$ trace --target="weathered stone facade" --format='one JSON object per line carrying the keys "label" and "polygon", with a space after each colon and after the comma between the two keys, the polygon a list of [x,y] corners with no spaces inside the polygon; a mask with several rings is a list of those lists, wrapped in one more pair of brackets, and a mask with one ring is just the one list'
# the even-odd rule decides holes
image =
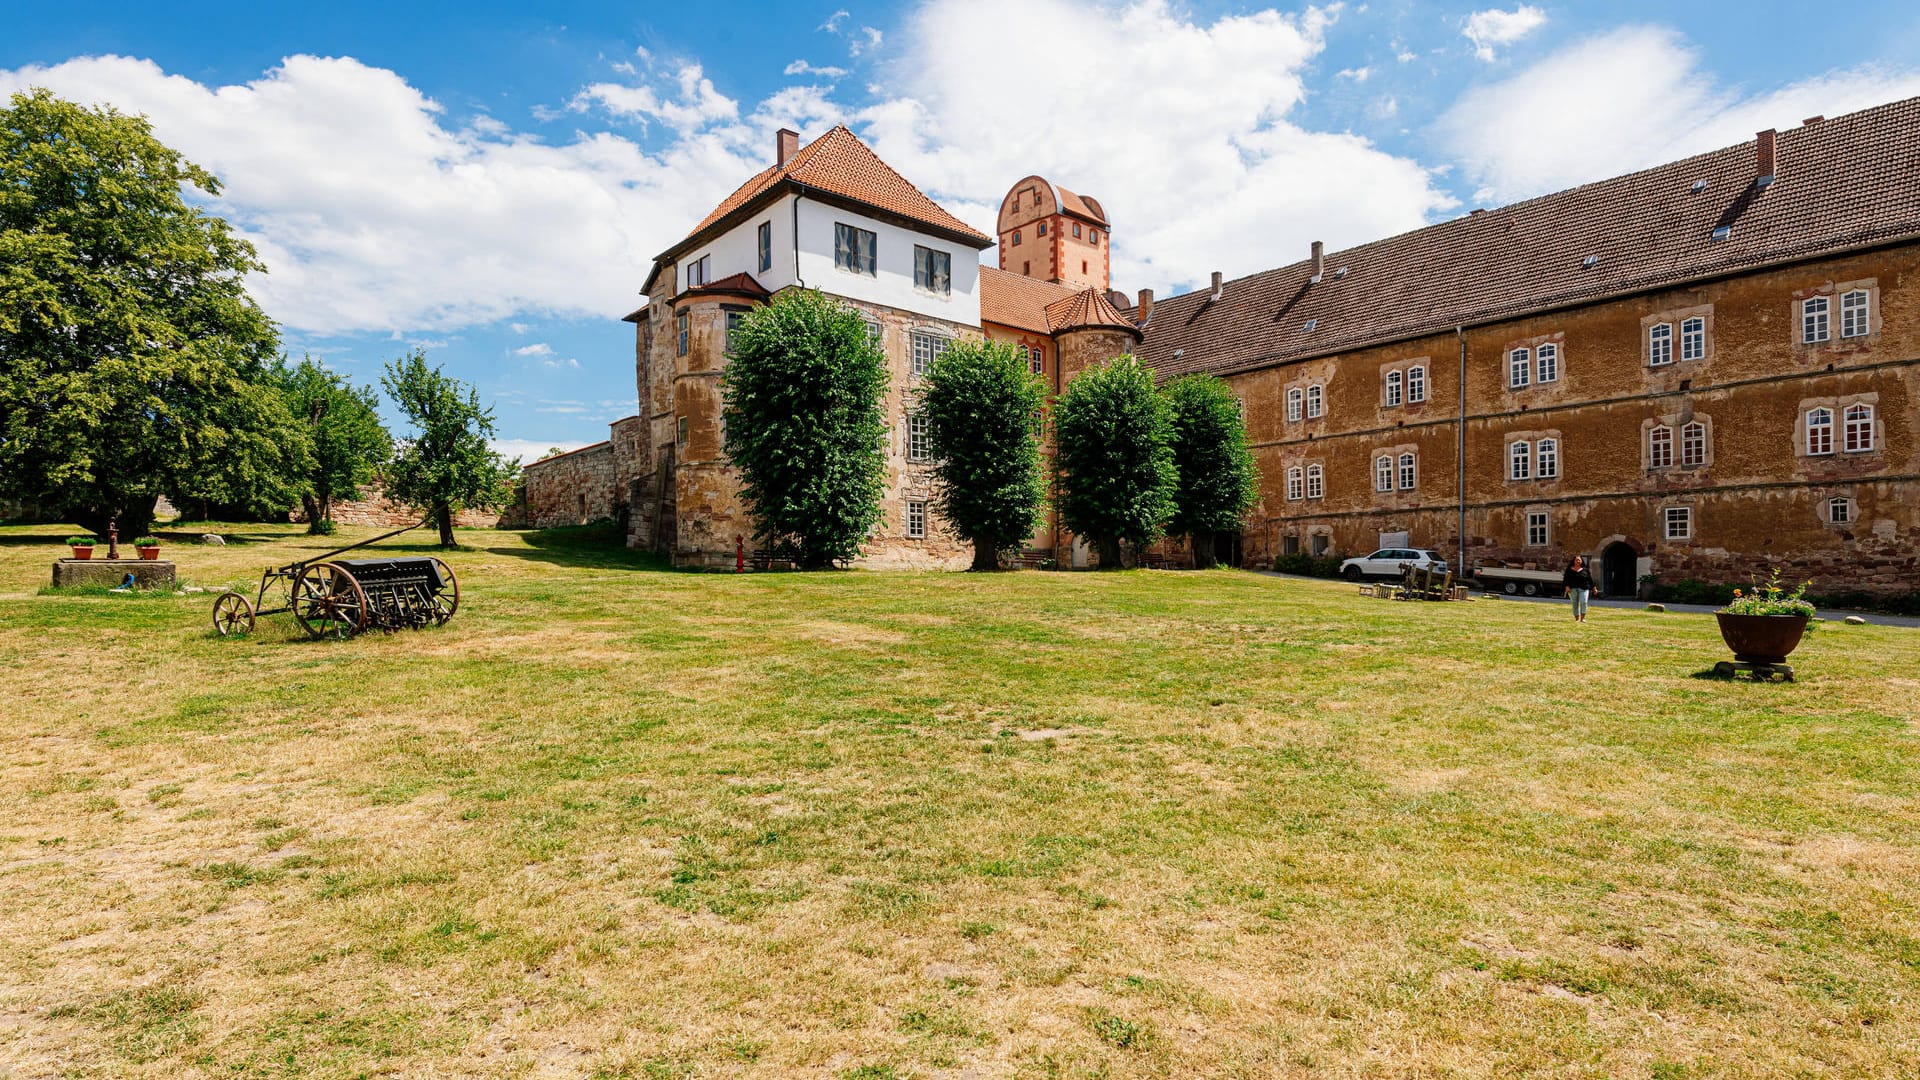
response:
{"label": "weathered stone facade", "polygon": [[[377,483],[366,488],[362,499],[337,501],[332,505],[330,517],[336,525],[395,528],[418,523],[425,515],[426,511],[390,499]],[[466,528],[494,528],[501,522],[501,514],[486,511],[466,510],[454,515],[455,526]],[[302,509],[296,507],[287,514],[289,522],[304,523],[307,517]]]}
{"label": "weathered stone facade", "polygon": [[633,482],[642,468],[639,455],[641,424],[639,417],[627,417],[610,425],[609,439],[523,466],[523,504],[514,521],[517,526],[540,528],[582,524],[604,520],[626,521],[631,512]]}

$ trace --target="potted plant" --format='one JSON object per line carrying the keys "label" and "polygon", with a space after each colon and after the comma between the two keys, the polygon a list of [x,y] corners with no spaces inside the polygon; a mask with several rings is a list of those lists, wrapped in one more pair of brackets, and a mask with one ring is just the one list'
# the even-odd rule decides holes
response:
{"label": "potted plant", "polygon": [[66,542],[70,549],[71,557],[77,560],[89,560],[96,542],[96,537],[88,535],[69,537]]}
{"label": "potted plant", "polygon": [[149,536],[143,536],[135,540],[135,546],[141,560],[157,560],[160,547],[159,539]]}
{"label": "potted plant", "polygon": [[1748,590],[1735,589],[1733,601],[1715,613],[1724,639],[1739,661],[1752,664],[1781,665],[1801,641],[1815,612],[1814,605],[1803,597],[1810,582],[1804,582],[1789,593],[1781,587],[1777,568],[1767,583]]}

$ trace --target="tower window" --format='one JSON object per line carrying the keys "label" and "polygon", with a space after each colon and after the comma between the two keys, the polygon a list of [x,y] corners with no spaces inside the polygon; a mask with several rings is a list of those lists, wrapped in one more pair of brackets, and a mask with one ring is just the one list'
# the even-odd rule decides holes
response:
{"label": "tower window", "polygon": [[1098,229],[1093,229],[1089,231],[1089,241],[1092,246],[1098,246],[1100,238],[1100,234]]}
{"label": "tower window", "polygon": [[1082,234],[1082,227],[1077,222],[1073,226],[1073,237],[1077,239],[1081,238]]}
{"label": "tower window", "polygon": [[1036,227],[1036,236],[1046,236],[1048,232],[1048,226],[1046,222],[1039,222]]}
{"label": "tower window", "polygon": [[1020,246],[1022,242],[1022,232],[1018,229],[1014,229],[1012,236],[1012,246]]}

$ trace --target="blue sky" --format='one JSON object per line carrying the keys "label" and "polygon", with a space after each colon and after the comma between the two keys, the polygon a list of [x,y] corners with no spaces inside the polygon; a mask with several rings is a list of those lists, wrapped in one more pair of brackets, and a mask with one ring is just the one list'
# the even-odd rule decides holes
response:
{"label": "blue sky", "polygon": [[792,123],[808,138],[842,121],[949,208],[991,231],[991,208],[1012,182],[1032,171],[1102,199],[1114,219],[1116,287],[1181,291],[1218,270],[1238,275],[1299,259],[1315,238],[1339,247],[1751,137],[1752,132],[1920,93],[1920,17],[1909,4],[1434,4],[1397,0],[1312,6],[1071,0],[925,0],[919,4],[797,3],[771,5],[339,3],[324,5],[197,4],[190,19],[163,5],[9,3],[0,4],[0,91],[32,85],[150,115],[160,136],[220,174],[228,187],[216,206],[255,240],[272,271],[253,287],[295,355],[310,351],[359,381],[375,382],[381,362],[417,345],[496,405],[503,447],[521,453],[593,441],[635,407],[630,311],[650,259],[770,157],[773,129]]}

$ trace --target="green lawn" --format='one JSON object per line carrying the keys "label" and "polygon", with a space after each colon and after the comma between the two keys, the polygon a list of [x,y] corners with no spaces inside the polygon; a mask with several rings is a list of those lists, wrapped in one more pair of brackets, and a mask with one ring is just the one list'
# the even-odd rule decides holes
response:
{"label": "green lawn", "polygon": [[[1601,610],[1576,628],[1561,607],[1507,603],[1399,604],[1356,598],[1352,587],[1232,572],[680,575],[611,547],[595,532],[461,533],[462,610],[442,629],[314,644],[281,615],[244,641],[209,634],[210,593],[170,598],[41,595],[63,528],[0,528],[0,1076],[1189,1077],[1911,1077],[1920,1065],[1920,630],[1827,624],[1795,655],[1799,683],[1764,685],[1702,677],[1725,654],[1710,617]],[[232,547],[169,546],[185,580],[216,587],[327,546],[288,527],[232,526]]]}

